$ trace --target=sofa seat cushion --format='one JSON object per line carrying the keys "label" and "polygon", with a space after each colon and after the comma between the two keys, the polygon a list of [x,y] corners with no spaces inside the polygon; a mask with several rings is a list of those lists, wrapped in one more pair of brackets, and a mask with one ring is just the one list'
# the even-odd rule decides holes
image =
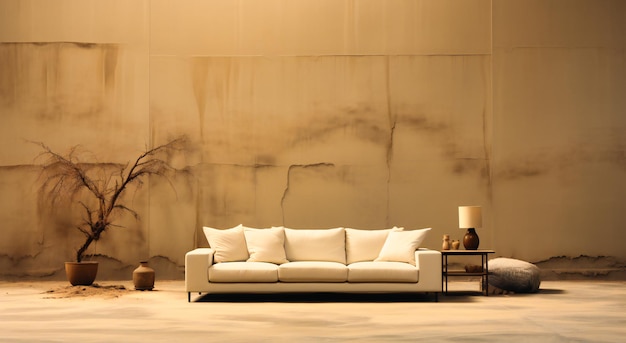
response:
{"label": "sofa seat cushion", "polygon": [[407,282],[414,283],[418,282],[418,276],[419,270],[412,264],[401,262],[358,262],[348,265],[348,282]]}
{"label": "sofa seat cushion", "polygon": [[278,279],[282,282],[346,282],[348,273],[347,266],[344,264],[336,262],[318,261],[302,261],[298,262],[290,262],[280,265],[278,269]]}
{"label": "sofa seat cushion", "polygon": [[260,262],[223,262],[211,266],[208,271],[209,281],[218,283],[243,282],[278,282],[278,266],[272,263]]}

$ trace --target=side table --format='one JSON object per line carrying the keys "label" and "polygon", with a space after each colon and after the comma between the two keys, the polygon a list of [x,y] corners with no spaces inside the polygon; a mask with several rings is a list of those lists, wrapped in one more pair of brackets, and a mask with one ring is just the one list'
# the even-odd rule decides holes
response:
{"label": "side table", "polygon": [[[496,252],[493,250],[441,250],[442,262],[442,293],[447,294],[448,292],[448,278],[456,276],[481,276],[481,288],[485,296],[488,296],[488,279],[489,275],[488,264],[488,255]],[[448,265],[448,256],[481,256],[481,270],[474,272],[467,272],[464,270],[449,270]]]}

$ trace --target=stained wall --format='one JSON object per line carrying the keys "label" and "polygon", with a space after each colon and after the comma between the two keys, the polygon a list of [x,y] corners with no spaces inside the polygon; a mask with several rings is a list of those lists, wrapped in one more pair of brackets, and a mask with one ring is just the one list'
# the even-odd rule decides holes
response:
{"label": "stained wall", "polygon": [[81,234],[68,228],[72,217],[65,208],[50,216],[37,194],[36,147],[28,140],[42,141],[60,151],[79,143],[104,161],[126,162],[144,148],[186,134],[192,144],[170,162],[193,171],[191,175],[166,182],[155,178],[125,200],[141,214],[141,220],[123,219],[124,229],[114,229],[96,246],[106,267],[101,277],[122,278],[142,259],[150,259],[162,275],[181,278],[185,251],[207,244],[200,227],[258,226],[383,228],[395,225],[410,228],[433,227],[425,245],[438,249],[444,232],[460,239],[464,231],[457,228],[457,205],[483,205],[485,227],[478,229],[483,247],[495,249],[499,255],[538,262],[556,256],[610,256],[626,260],[620,241],[626,238],[621,224],[626,208],[625,74],[626,8],[624,1],[350,0],[232,0],[34,1],[0,0],[0,185],[0,220],[5,239],[0,242],[0,265],[5,276],[60,276],[62,261],[71,257]]}
{"label": "stained wall", "polygon": [[620,242],[624,239],[624,220],[626,212],[626,92],[626,1],[585,1],[493,1],[493,107],[494,174],[493,213],[497,229],[494,243],[501,251],[534,259],[543,259],[550,255],[625,256]]}

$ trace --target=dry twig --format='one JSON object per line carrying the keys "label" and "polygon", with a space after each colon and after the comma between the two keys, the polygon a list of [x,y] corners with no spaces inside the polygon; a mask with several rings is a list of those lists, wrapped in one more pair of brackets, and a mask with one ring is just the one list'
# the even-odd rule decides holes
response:
{"label": "dry twig", "polygon": [[118,214],[129,213],[138,219],[138,213],[122,203],[122,197],[132,184],[139,188],[143,183],[143,178],[151,175],[162,176],[169,180],[169,176],[177,171],[161,156],[169,150],[181,150],[187,140],[183,137],[174,140],[141,153],[132,163],[121,164],[109,163],[88,163],[82,160],[85,155],[79,146],[72,147],[66,155],[59,154],[40,141],[35,143],[41,147],[42,151],[38,158],[43,158],[41,178],[43,181],[39,189],[40,195],[48,199],[52,208],[63,199],[77,202],[83,209],[83,220],[76,228],[85,235],[85,241],[76,253],[76,259],[79,263],[84,257],[85,252],[92,242],[99,240],[102,233],[112,226]]}

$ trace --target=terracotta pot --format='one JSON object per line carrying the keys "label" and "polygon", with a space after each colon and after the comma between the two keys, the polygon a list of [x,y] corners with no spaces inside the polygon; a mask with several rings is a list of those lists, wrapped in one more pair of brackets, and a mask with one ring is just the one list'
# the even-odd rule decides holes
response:
{"label": "terracotta pot", "polygon": [[154,287],[155,275],[155,271],[149,267],[147,261],[141,261],[140,266],[133,271],[133,282],[136,290],[152,290]]}
{"label": "terracotta pot", "polygon": [[87,261],[85,262],[65,262],[65,268],[66,276],[68,280],[73,286],[82,285],[89,286],[87,285],[92,285],[96,277],[98,268],[98,261]]}

